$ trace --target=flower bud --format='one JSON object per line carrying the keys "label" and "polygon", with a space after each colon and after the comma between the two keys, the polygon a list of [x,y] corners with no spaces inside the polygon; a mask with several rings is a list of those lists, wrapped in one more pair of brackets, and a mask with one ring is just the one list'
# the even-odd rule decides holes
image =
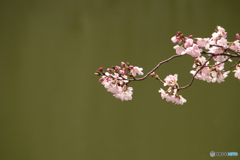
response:
{"label": "flower bud", "polygon": [[108,68],[107,70],[109,73],[113,72],[113,69]]}
{"label": "flower bud", "polygon": [[123,62],[121,62],[122,67],[126,67],[126,64]]}
{"label": "flower bud", "polygon": [[189,34],[189,38],[192,38],[194,36],[190,35]]}
{"label": "flower bud", "polygon": [[240,37],[238,33],[237,32],[236,37],[239,41],[240,39]]}
{"label": "flower bud", "polygon": [[103,72],[103,68],[101,66],[98,70],[102,72]]}
{"label": "flower bud", "polygon": [[129,69],[133,69],[133,66],[129,66]]}
{"label": "flower bud", "polygon": [[125,74],[123,70],[120,70],[120,74]]}
{"label": "flower bud", "polygon": [[177,34],[180,35],[181,33],[182,32],[178,31]]}
{"label": "flower bud", "polygon": [[99,76],[100,74],[101,73],[98,72],[94,73],[96,76]]}
{"label": "flower bud", "polygon": [[116,66],[115,69],[116,71],[122,69],[118,66]]}
{"label": "flower bud", "polygon": [[155,72],[153,72],[149,75],[152,77],[156,76],[155,75]]}

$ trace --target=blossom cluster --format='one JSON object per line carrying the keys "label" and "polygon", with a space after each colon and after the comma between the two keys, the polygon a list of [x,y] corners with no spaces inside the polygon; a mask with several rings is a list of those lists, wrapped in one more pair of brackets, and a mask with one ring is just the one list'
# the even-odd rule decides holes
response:
{"label": "blossom cluster", "polygon": [[[177,45],[173,47],[178,55],[188,54],[192,56],[193,57],[197,57],[201,56],[201,52],[205,49],[207,50],[211,53],[219,54],[224,53],[226,49],[229,49],[234,51],[239,52],[240,46],[239,39],[240,39],[238,34],[236,34],[237,40],[233,42],[227,42],[227,32],[225,32],[225,29],[219,26],[218,26],[216,30],[217,31],[213,33],[211,38],[195,38],[193,39],[191,34],[189,37],[186,37],[179,31],[175,37],[174,35],[171,39],[173,43],[177,42],[183,45]],[[220,61],[225,59],[224,56],[215,56],[215,61]]]}
{"label": "blossom cluster", "polygon": [[[226,38],[227,38],[227,33],[224,28],[218,26],[216,30],[217,31],[213,33],[211,38],[195,38],[193,39],[191,34],[189,37],[182,36],[184,35],[179,32],[178,31],[177,35],[171,38],[172,42],[174,43],[178,42],[179,44],[183,43],[182,44],[181,46],[177,45],[173,47],[178,55],[182,55],[187,54],[191,55],[193,57],[197,57],[194,62],[193,67],[197,69],[195,70],[190,71],[191,74],[195,75],[195,78],[201,80],[209,82],[216,82],[220,83],[224,81],[230,71],[224,71],[224,62],[228,61],[232,62],[231,58],[231,54],[230,54],[225,51],[232,51],[238,53],[240,52],[240,45],[239,41],[240,37],[237,33],[236,36],[237,40],[233,42],[228,42]],[[208,66],[210,62],[205,59],[202,55],[204,49],[206,54],[207,52],[209,56],[213,55],[213,60],[216,61],[214,66]],[[238,78],[238,76],[234,77]]]}
{"label": "blossom cluster", "polygon": [[[113,96],[123,101],[132,100],[133,88],[126,86],[132,81],[138,81],[143,80],[149,76],[149,75],[162,82],[164,86],[168,86],[168,89],[166,91],[161,88],[158,92],[161,93],[161,97],[167,101],[175,104],[179,104],[183,105],[187,101],[182,96],[178,94],[180,90],[187,88],[192,84],[194,79],[197,79],[205,81],[209,83],[211,82],[213,83],[217,82],[219,83],[224,82],[230,71],[234,66],[237,69],[233,70],[234,76],[240,80],[240,43],[239,42],[240,38],[239,34],[236,34],[236,40],[232,42],[227,41],[227,33],[223,27],[217,26],[216,30],[212,34],[210,38],[195,38],[194,39],[192,35],[188,36],[184,36],[179,30],[176,35],[171,38],[171,41],[178,44],[173,47],[175,50],[177,55],[173,56],[168,59],[161,62],[154,68],[142,78],[135,78],[137,74],[139,75],[143,75],[142,68],[131,66],[128,62],[126,65],[123,61],[121,64],[122,68],[118,66],[113,66],[112,68],[108,68],[106,73],[103,70],[101,66],[95,74],[95,75],[102,76],[99,80],[109,92],[113,93]],[[196,58],[195,59],[192,67],[196,69],[189,72],[193,75],[191,82],[187,85],[183,87],[179,87],[177,82],[178,78],[178,74],[169,75],[162,81],[157,74],[153,71],[157,70],[160,65],[169,61],[174,58],[179,57],[185,55],[189,55]],[[225,63],[228,62],[233,63],[232,58],[238,58],[239,60],[238,62],[234,62],[229,68],[225,69]],[[209,64],[212,58],[214,62],[213,66]],[[203,55],[210,57],[207,60]]]}
{"label": "blossom cluster", "polygon": [[102,76],[99,80],[104,86],[109,92],[113,93],[113,96],[117,98],[117,99],[121,99],[123,101],[131,100],[132,99],[133,89],[132,87],[127,87],[128,82],[129,84],[128,76],[130,77],[134,77],[137,75],[135,74],[143,75],[142,69],[143,71],[143,69],[136,66],[134,67],[128,63],[126,65],[123,61],[122,64],[122,69],[118,66],[113,66],[112,68],[108,68],[107,71],[109,72],[104,72],[101,66],[95,74],[96,75],[102,75]]}
{"label": "blossom cluster", "polygon": [[[213,82],[213,83],[217,81],[219,83],[223,82],[224,80],[228,75],[228,73],[231,71],[223,71],[224,67],[224,63],[216,62],[214,66],[215,67],[207,66],[209,63],[210,62],[206,61],[206,58],[202,56],[195,59],[193,66],[193,68],[196,68],[196,70],[193,70],[189,72],[194,75],[195,75],[195,78],[201,80],[209,82]],[[203,67],[202,69],[200,68]]]}
{"label": "blossom cluster", "polygon": [[186,102],[186,101],[187,100],[182,97],[182,96],[177,94],[179,86],[178,87],[177,79],[178,75],[176,73],[175,75],[171,75],[167,76],[164,80],[165,80],[164,86],[169,86],[169,88],[165,91],[161,88],[160,87],[159,93],[161,93],[162,100],[163,99],[165,98],[167,102],[171,101],[172,103],[184,105],[182,104]]}

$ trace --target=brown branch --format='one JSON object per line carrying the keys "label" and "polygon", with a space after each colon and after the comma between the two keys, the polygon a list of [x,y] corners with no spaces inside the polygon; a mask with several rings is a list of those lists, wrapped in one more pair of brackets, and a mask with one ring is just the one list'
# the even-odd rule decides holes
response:
{"label": "brown branch", "polygon": [[231,69],[239,63],[240,63],[240,58],[238,62],[237,62],[229,68],[223,71],[224,72],[225,72]]}
{"label": "brown branch", "polygon": [[[234,57],[240,57],[240,55],[234,55],[227,53],[222,53],[216,54],[218,53],[212,53],[204,51],[203,50],[201,54],[209,54],[213,56],[217,56],[222,55]],[[236,53],[235,51],[234,53]]]}
{"label": "brown branch", "polygon": [[134,81],[140,81],[145,79],[153,72],[157,69],[158,69],[161,64],[168,62],[174,58],[179,57],[184,55],[175,55],[171,57],[166,60],[162,61],[154,68],[143,77],[142,78],[134,79],[129,79],[129,82]]}
{"label": "brown branch", "polygon": [[235,51],[229,48],[226,48],[226,50],[223,46],[212,44],[209,46],[214,46],[219,47],[225,50],[226,52],[227,50],[235,53],[235,54],[240,56],[240,53],[239,55],[240,52],[235,52]]}

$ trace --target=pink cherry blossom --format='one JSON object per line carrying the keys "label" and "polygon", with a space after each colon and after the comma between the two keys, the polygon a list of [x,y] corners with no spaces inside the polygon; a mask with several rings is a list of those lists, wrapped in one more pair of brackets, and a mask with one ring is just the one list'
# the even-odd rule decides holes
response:
{"label": "pink cherry blossom", "polygon": [[136,75],[136,73],[140,75],[143,75],[143,71],[142,73],[143,68],[140,68],[136,66],[134,67],[132,67],[134,68],[130,70],[132,71],[130,71],[133,76],[135,77]]}
{"label": "pink cherry blossom", "polygon": [[[212,71],[211,74],[213,78],[212,77],[212,82],[215,83],[217,81],[219,83],[223,82],[224,80],[228,75],[228,74],[230,71],[223,72],[222,70],[224,69],[224,63],[221,63],[221,64],[216,66],[215,68],[216,69]],[[220,62],[216,62],[215,65],[220,63]]]}
{"label": "pink cherry blossom", "polygon": [[[223,56],[222,54],[222,56],[220,55],[218,56],[213,56],[213,60],[219,62],[225,61],[228,57],[227,56]],[[230,59],[229,61],[231,61]]]}
{"label": "pink cherry blossom", "polygon": [[204,67],[201,71],[201,79],[204,81],[208,81],[206,82],[210,83],[212,79],[210,75],[210,71],[209,67]]}
{"label": "pink cherry blossom", "polygon": [[180,95],[174,94],[176,95],[171,95],[171,94],[165,91],[161,88],[160,89],[158,92],[162,94],[161,95],[162,99],[166,99],[167,102],[171,101],[172,103],[179,104],[183,105],[183,103],[186,103],[186,99],[185,99]]}
{"label": "pink cherry blossom", "polygon": [[229,48],[235,51],[238,51],[240,47],[240,45],[239,40],[234,41],[232,44],[230,44]]}
{"label": "pink cherry blossom", "polygon": [[[182,41],[180,37],[181,36],[173,36],[171,39],[172,42],[174,43],[178,42],[180,44]],[[178,34],[179,34],[179,33],[178,32]],[[180,32],[180,34],[181,34],[181,33]]]}
{"label": "pink cherry blossom", "polygon": [[184,46],[186,48],[191,47],[193,44],[193,40],[189,38],[188,38],[185,43]]}
{"label": "pink cherry blossom", "polygon": [[112,93],[116,93],[117,94],[122,92],[122,87],[117,85],[118,84],[116,84],[112,85],[110,88],[109,87],[107,91],[108,91]]}
{"label": "pink cherry blossom", "polygon": [[177,83],[177,79],[178,75],[176,74],[172,75],[167,76],[164,80],[165,80],[164,86],[171,86],[171,87],[176,85]]}
{"label": "pink cherry blossom", "polygon": [[227,40],[225,38],[221,38],[221,39],[217,41],[217,45],[219,45],[226,49],[228,47],[227,44]]}
{"label": "pink cherry blossom", "polygon": [[[209,82],[207,83],[211,82],[212,79],[210,75],[210,71],[208,67],[203,67],[203,69],[197,73],[197,75],[194,74],[197,72],[192,70],[192,71],[189,72],[193,75],[195,75],[195,77],[195,78],[201,80]],[[200,68],[199,66],[198,69],[195,70],[201,69]]]}
{"label": "pink cherry blossom", "polygon": [[179,104],[184,105],[182,104],[186,103],[187,100],[185,99],[180,95],[179,95],[175,97],[175,104]]}
{"label": "pink cherry blossom", "polygon": [[227,38],[227,32],[225,32],[225,29],[219,26],[216,28],[218,29],[218,33],[221,34],[221,37],[226,38]]}
{"label": "pink cherry blossom", "polygon": [[172,42],[175,43],[179,40],[175,37],[177,36],[173,36],[171,39]]}
{"label": "pink cherry blossom", "polygon": [[216,66],[216,70],[219,71],[223,70],[224,68],[224,63],[222,63],[219,65],[216,64],[219,64],[219,62],[216,62],[215,65],[218,65]]}
{"label": "pink cherry blossom", "polygon": [[240,67],[236,67],[236,70],[232,71],[235,72],[234,76],[240,80]]}
{"label": "pink cherry blossom", "polygon": [[192,56],[193,57],[198,57],[202,54],[201,53],[202,50],[198,48],[198,45],[194,44],[193,47],[189,47],[186,49],[186,53]]}
{"label": "pink cherry blossom", "polygon": [[178,55],[182,55],[185,54],[185,49],[181,46],[177,45],[173,47],[176,51],[176,52]]}
{"label": "pink cherry blossom", "polygon": [[[193,75],[195,75],[195,77],[195,78],[201,80],[209,82],[207,83],[211,82],[212,79],[210,75],[210,71],[209,67],[203,67],[202,71],[201,69],[196,75],[195,74],[197,70],[198,71],[206,61],[206,58],[202,56],[203,57],[199,57],[195,59],[193,66],[193,68],[196,68],[196,71],[195,71],[193,70],[189,72]],[[208,65],[210,63],[208,62],[204,65]]]}
{"label": "pink cherry blossom", "polygon": [[127,101],[132,99],[132,97],[133,91],[132,93],[133,88],[131,87],[127,87],[127,89],[126,90],[119,93],[114,94],[113,96],[117,98],[117,99],[121,99],[123,102],[124,100]]}
{"label": "pink cherry blossom", "polygon": [[224,52],[224,50],[220,47],[218,47],[214,46],[210,48],[209,51],[210,53],[219,54]]}
{"label": "pink cherry blossom", "polygon": [[[209,42],[209,38],[197,38],[197,45],[200,47],[207,47],[206,46]],[[207,49],[208,48],[206,48],[206,49]]]}
{"label": "pink cherry blossom", "polygon": [[212,77],[212,81],[213,83],[217,81],[219,83],[224,82],[224,80],[228,75],[228,74],[230,71],[223,72],[219,71],[220,72],[214,71],[211,72],[213,79]]}
{"label": "pink cherry blossom", "polygon": [[221,34],[215,32],[213,33],[212,34],[212,39],[215,41],[219,39],[220,39],[221,35]]}

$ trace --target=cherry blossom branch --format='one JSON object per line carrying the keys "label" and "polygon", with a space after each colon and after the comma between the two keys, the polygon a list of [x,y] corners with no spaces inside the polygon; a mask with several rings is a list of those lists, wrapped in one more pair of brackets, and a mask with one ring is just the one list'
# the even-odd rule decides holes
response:
{"label": "cherry blossom branch", "polygon": [[[240,55],[232,55],[228,53],[214,53],[203,51],[202,50],[201,54],[206,54],[216,56],[224,55],[227,56],[236,57],[240,57]],[[236,53],[235,51],[234,53]]]}
{"label": "cherry blossom branch", "polygon": [[129,82],[134,81],[140,81],[145,79],[152,73],[159,68],[161,64],[168,62],[173,59],[177,57],[180,57],[184,55],[175,55],[171,57],[163,61],[162,61],[154,68],[143,77],[141,78],[136,79],[132,80],[134,79],[129,79]]}
{"label": "cherry blossom branch", "polygon": [[235,52],[235,51],[229,48],[224,48],[223,46],[214,44],[209,45],[212,46],[219,47],[225,50],[226,51],[230,51],[235,53],[235,54],[240,56],[240,53],[239,55],[240,52]]}
{"label": "cherry blossom branch", "polygon": [[208,67],[212,68],[220,65],[230,60],[231,57],[230,57],[225,60],[221,62],[214,65],[209,65],[205,67]]}
{"label": "cherry blossom branch", "polygon": [[[176,104],[184,104],[186,101],[179,93],[180,90],[185,89],[191,86],[196,78],[197,79],[201,80],[214,83],[216,82],[220,83],[224,81],[230,71],[234,67],[236,67],[234,76],[240,80],[240,43],[239,42],[240,38],[239,34],[235,34],[237,39],[233,42],[228,42],[226,38],[227,37],[227,33],[224,28],[218,26],[215,33],[214,31],[211,38],[192,38],[192,35],[188,36],[184,36],[180,31],[173,37],[171,39],[173,43],[179,43],[173,47],[176,51],[177,55],[172,56],[165,60],[158,63],[156,67],[155,67],[144,76],[141,78],[135,78],[136,74],[143,75],[142,68],[132,66],[128,62],[126,65],[123,61],[121,64],[123,68],[117,66],[113,66],[111,70],[109,67],[105,73],[101,66],[95,74],[96,76],[102,76],[99,80],[109,92],[112,92],[114,97],[123,101],[131,100],[133,92],[132,93],[133,88],[128,86],[129,83],[135,81],[140,81],[146,79],[149,75],[160,81],[165,86],[169,87],[166,91],[160,88],[159,93],[161,93],[161,97]],[[163,64],[177,57],[180,57],[187,54],[195,58],[195,59],[192,67],[197,69],[189,72],[193,75],[191,80],[186,86],[180,87],[177,82],[178,78],[178,74],[169,75],[162,81],[157,74],[156,76],[155,71]],[[237,62],[227,69],[224,70],[224,66],[227,61],[232,62],[232,58],[239,58],[239,61]],[[209,65],[211,58],[215,61],[215,65]],[[207,60],[203,55],[210,56]],[[227,51],[233,52],[233,54],[227,53]]]}

